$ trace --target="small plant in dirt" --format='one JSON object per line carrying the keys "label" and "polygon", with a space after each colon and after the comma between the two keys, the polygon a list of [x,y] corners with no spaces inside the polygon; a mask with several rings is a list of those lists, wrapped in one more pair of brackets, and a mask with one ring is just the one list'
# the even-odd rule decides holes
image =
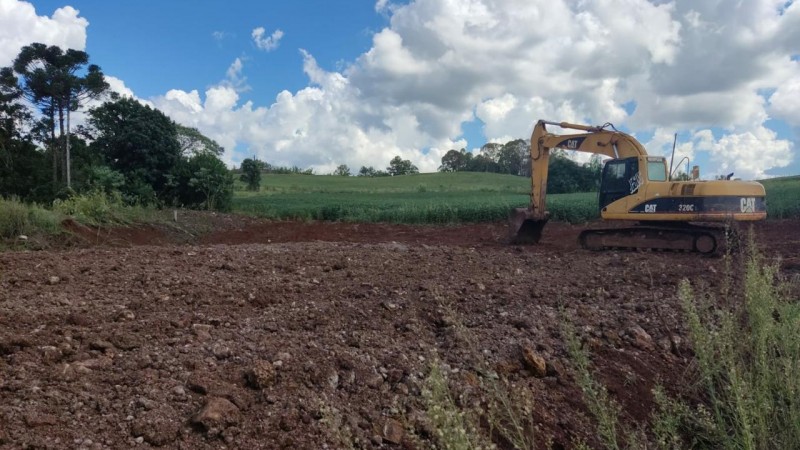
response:
{"label": "small plant in dirt", "polygon": [[15,239],[23,235],[28,236],[38,234],[57,234],[60,230],[60,217],[57,213],[43,208],[35,204],[27,204],[14,199],[6,199],[0,198],[0,238],[11,239]]}
{"label": "small plant in dirt", "polygon": [[570,321],[565,319],[562,323],[562,328],[566,343],[567,350],[573,363],[576,375],[576,381],[583,393],[587,407],[597,421],[597,432],[606,448],[615,450],[621,448],[618,435],[620,430],[619,417],[621,410],[620,406],[610,397],[605,387],[596,380],[590,369],[590,361],[588,352],[583,346],[577,333]]}
{"label": "small plant in dirt", "polygon": [[127,224],[145,217],[146,209],[136,206],[129,206],[124,203],[119,193],[107,194],[101,191],[96,191],[90,193],[74,195],[64,200],[56,200],[53,204],[54,211],[73,218],[79,222],[95,226],[111,224]]}
{"label": "small plant in dirt", "polygon": [[800,302],[789,295],[790,287],[779,275],[779,264],[760,255],[751,237],[738,264],[733,264],[730,254],[725,263],[726,271],[720,294],[703,285],[697,294],[688,280],[681,281],[678,293],[686,315],[698,382],[697,391],[690,397],[703,400],[692,403],[668,395],[662,387],[656,386],[653,393],[656,406],[646,431],[625,429],[620,424],[620,408],[591,373],[589,356],[568,320],[563,327],[567,348],[588,408],[597,421],[597,431],[605,447],[610,449],[655,447],[661,449],[712,448],[757,450],[800,448],[800,307]]}
{"label": "small plant in dirt", "polygon": [[778,262],[769,261],[758,251],[751,236],[744,261],[727,274],[730,293],[727,298],[719,298],[708,291],[695,293],[688,281],[681,282],[679,294],[686,312],[701,386],[710,412],[711,423],[708,432],[716,447],[730,449],[755,449],[800,448],[800,301],[790,298],[788,285],[780,279]]}
{"label": "small plant in dirt", "polygon": [[424,384],[423,395],[427,409],[427,415],[435,432],[434,438],[441,450],[464,450],[489,448],[476,428],[476,418],[458,406],[450,392],[449,381],[445,371],[438,360],[434,360]]}

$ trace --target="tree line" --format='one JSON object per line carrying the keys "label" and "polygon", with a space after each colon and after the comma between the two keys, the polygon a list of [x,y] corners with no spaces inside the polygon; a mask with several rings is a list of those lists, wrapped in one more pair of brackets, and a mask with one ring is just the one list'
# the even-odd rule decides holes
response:
{"label": "tree line", "polygon": [[[101,67],[90,63],[86,52],[34,43],[22,48],[10,67],[0,68],[0,196],[13,196],[23,200],[47,203],[55,199],[86,192],[100,191],[118,196],[128,204],[193,207],[224,210],[230,207],[233,190],[233,176],[220,158],[225,149],[196,129],[177,124],[160,111],[131,98],[124,98],[110,91]],[[70,117],[90,104],[96,105],[86,111],[86,123],[72,130]]]}
{"label": "tree line", "polygon": [[[520,138],[503,144],[495,143],[486,143],[476,155],[463,149],[459,150],[451,149],[441,158],[440,172],[489,172],[531,177],[530,143]],[[553,149],[550,153],[548,183],[548,192],[555,193],[588,192],[597,190],[599,186],[600,174],[602,167],[599,155],[594,155],[589,163],[581,164],[577,163],[568,157],[565,151],[558,149]]]}
{"label": "tree line", "polygon": [[[178,124],[153,107],[111,92],[100,66],[89,63],[89,55],[81,51],[34,43],[22,48],[10,67],[0,68],[0,196],[45,203],[75,194],[98,191],[119,196],[126,203],[161,206],[177,206],[226,210],[230,208],[234,183],[233,175],[221,160],[224,148],[195,129]],[[441,172],[473,171],[502,173],[530,177],[528,142],[518,139],[504,144],[488,143],[476,154],[464,150],[450,150],[441,158]],[[596,190],[601,165],[597,158],[584,165],[576,164],[560,151],[553,151],[547,190],[554,193]],[[276,167],[253,158],[242,162],[241,178],[250,189],[259,189],[261,172],[313,174],[310,169]],[[418,168],[410,160],[395,156],[384,170],[363,165],[355,175],[365,177],[395,176],[418,173]],[[71,117],[78,111],[87,113],[85,123],[73,129]],[[334,171],[334,175],[351,175],[350,167],[342,164]]]}

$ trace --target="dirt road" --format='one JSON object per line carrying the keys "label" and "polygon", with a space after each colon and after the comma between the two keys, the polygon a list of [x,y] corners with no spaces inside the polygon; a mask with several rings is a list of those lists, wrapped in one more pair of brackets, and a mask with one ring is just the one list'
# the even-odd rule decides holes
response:
{"label": "dirt road", "polygon": [[[117,448],[159,446],[170,448],[430,448],[433,432],[424,393],[431,364],[442,362],[459,405],[469,410],[491,399],[484,386],[496,379],[509,380],[508,390],[517,397],[530,394],[537,441],[552,440],[554,448],[569,448],[578,437],[596,446],[594,427],[571,373],[562,337],[562,321],[568,316],[589,348],[599,377],[623,407],[625,421],[645,421],[652,405],[651,390],[656,379],[677,391],[689,382],[688,355],[676,287],[682,278],[717,286],[723,271],[722,259],[680,253],[590,252],[576,248],[577,227],[549,224],[542,245],[528,248],[505,245],[502,225],[442,227],[314,223],[275,223],[221,218],[202,233],[183,240],[160,228],[132,229],[90,234],[78,248],[0,253],[0,448]],[[782,257],[784,274],[794,278],[800,271],[800,222],[768,222],[757,227],[757,238],[770,257]],[[501,449],[509,444],[497,436]]]}

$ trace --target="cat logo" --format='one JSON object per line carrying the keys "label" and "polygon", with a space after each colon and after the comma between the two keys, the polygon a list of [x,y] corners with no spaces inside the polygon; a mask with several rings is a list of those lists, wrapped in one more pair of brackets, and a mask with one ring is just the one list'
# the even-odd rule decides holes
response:
{"label": "cat logo", "polygon": [[579,146],[579,140],[577,139],[570,139],[566,141],[566,147],[569,149],[577,149]]}
{"label": "cat logo", "polygon": [[755,205],[755,198],[750,197],[748,198],[741,198],[740,203],[740,209],[742,213],[754,213],[756,208]]}
{"label": "cat logo", "polygon": [[656,204],[645,204],[645,213],[655,213],[656,211]]}

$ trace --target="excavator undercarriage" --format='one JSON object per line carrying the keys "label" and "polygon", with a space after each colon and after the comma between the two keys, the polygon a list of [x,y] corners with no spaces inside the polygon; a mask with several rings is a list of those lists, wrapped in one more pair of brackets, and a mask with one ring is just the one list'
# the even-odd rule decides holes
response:
{"label": "excavator undercarriage", "polygon": [[615,249],[628,250],[641,250],[693,252],[709,255],[715,254],[727,249],[735,248],[738,235],[733,227],[727,226],[663,222],[665,223],[641,223],[627,227],[604,228],[588,229],[581,232],[578,239],[581,246],[585,249],[598,251]]}

